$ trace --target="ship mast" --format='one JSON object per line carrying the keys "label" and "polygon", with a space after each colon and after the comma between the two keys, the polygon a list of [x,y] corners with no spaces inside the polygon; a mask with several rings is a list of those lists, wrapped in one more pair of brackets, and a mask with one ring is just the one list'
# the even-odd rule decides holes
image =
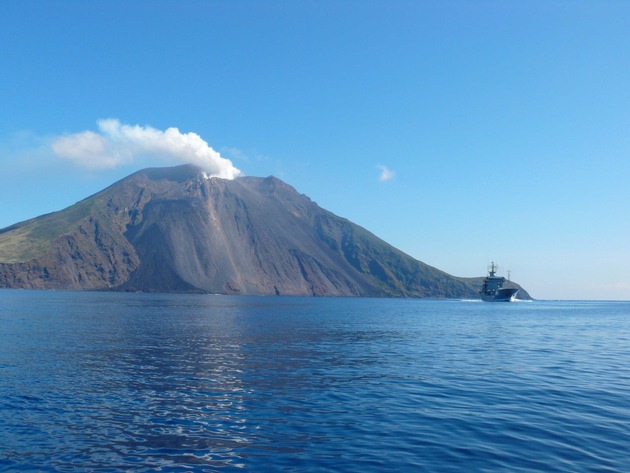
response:
{"label": "ship mast", "polygon": [[492,261],[488,269],[489,275],[490,277],[494,277],[498,268],[498,266]]}

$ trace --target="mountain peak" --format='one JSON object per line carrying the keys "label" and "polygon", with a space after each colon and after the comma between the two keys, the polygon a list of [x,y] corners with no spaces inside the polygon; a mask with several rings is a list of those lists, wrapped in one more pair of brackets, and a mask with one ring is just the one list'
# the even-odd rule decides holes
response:
{"label": "mountain peak", "polygon": [[202,178],[207,174],[201,167],[191,164],[182,165],[171,167],[146,168],[136,172],[131,177],[138,175],[146,176],[148,178],[152,180],[157,180],[164,179],[178,182],[182,182],[191,179]]}
{"label": "mountain peak", "polygon": [[176,167],[143,169],[69,208],[10,227],[0,234],[0,287],[178,292],[204,292],[230,294],[358,296],[475,297],[473,284],[449,275],[412,258],[360,227],[323,209],[277,177],[241,177],[231,180],[205,177],[202,169],[191,164]]}

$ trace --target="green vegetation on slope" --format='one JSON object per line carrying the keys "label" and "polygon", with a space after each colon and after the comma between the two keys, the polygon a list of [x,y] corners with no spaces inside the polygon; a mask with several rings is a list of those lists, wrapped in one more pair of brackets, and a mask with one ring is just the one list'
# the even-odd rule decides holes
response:
{"label": "green vegetation on slope", "polygon": [[0,262],[7,263],[25,262],[42,256],[51,248],[54,241],[61,236],[69,234],[76,229],[81,221],[91,215],[97,208],[95,199],[86,199],[66,209],[29,220],[0,230]]}

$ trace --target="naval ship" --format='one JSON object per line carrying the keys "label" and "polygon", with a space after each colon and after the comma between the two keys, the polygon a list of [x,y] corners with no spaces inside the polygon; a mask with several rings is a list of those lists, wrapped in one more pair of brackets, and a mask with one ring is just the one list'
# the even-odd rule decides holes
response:
{"label": "naval ship", "polygon": [[488,269],[488,275],[484,280],[481,290],[479,292],[482,300],[488,302],[512,302],[516,299],[516,295],[520,289],[516,288],[504,288],[503,286],[506,280],[504,277],[496,276],[497,267],[493,261]]}

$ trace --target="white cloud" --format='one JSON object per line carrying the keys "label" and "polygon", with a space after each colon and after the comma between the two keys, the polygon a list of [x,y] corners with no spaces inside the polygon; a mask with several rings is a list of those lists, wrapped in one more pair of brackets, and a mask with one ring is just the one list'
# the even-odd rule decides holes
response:
{"label": "white cloud", "polygon": [[388,168],[387,166],[383,165],[379,165],[377,166],[380,170],[379,181],[383,182],[388,181],[394,178],[395,176],[395,172]]}
{"label": "white cloud", "polygon": [[98,120],[98,132],[88,131],[62,136],[53,140],[51,147],[56,155],[74,162],[79,165],[93,169],[109,169],[132,163],[137,157],[151,157],[167,164],[188,163],[198,165],[212,176],[229,179],[237,177],[242,172],[235,167],[230,160],[224,158],[196,133],[182,133],[176,128],[169,128],[163,131],[147,126],[121,124],[117,119]]}

